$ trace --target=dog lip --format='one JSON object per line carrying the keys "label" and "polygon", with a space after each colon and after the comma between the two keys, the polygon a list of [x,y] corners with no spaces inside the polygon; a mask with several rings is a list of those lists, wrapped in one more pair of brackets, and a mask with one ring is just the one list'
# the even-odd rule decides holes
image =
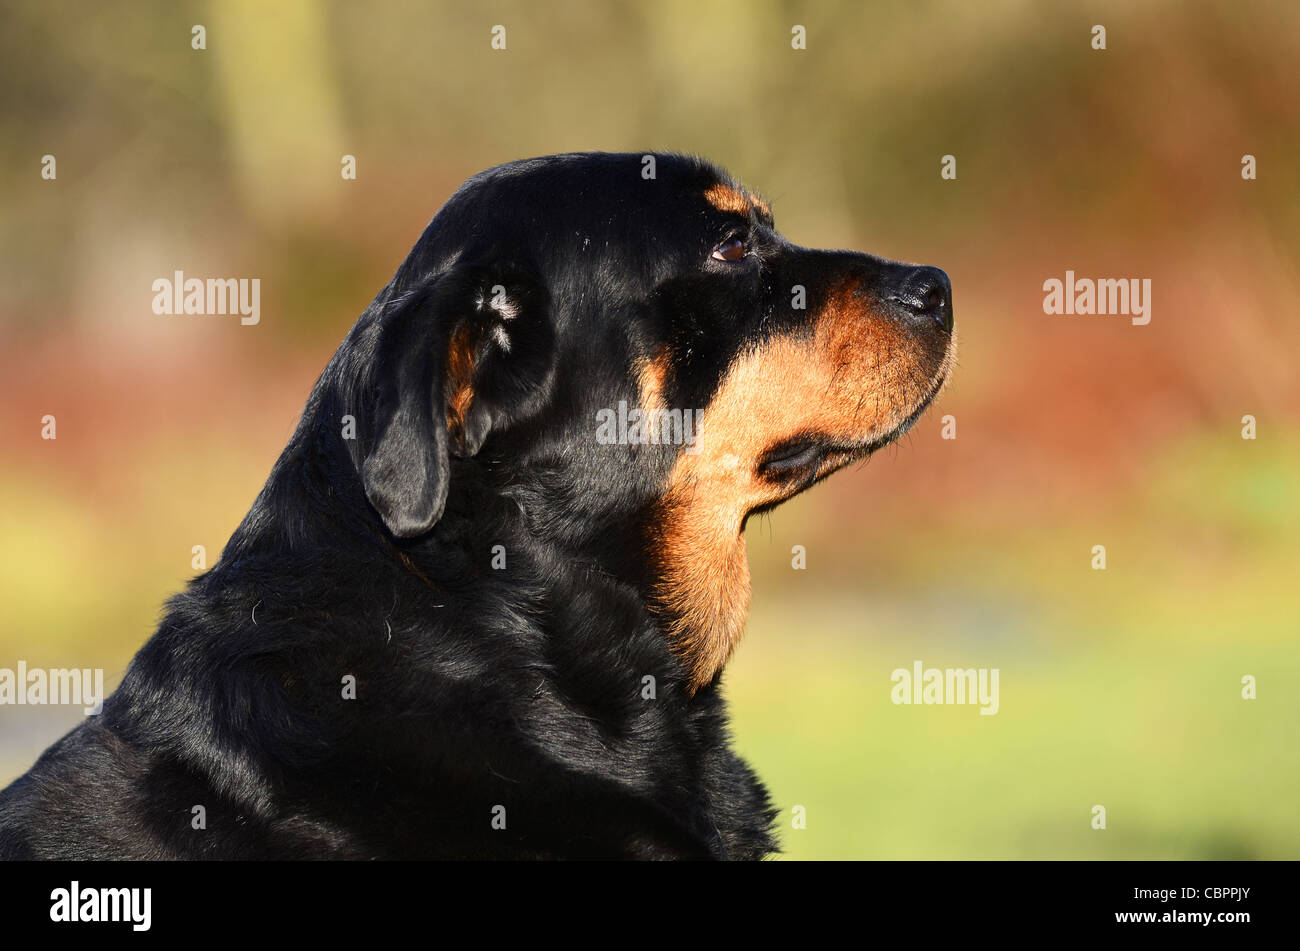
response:
{"label": "dog lip", "polygon": [[927,394],[910,414],[890,431],[859,446],[854,452],[855,457],[864,458],[905,435],[926,411],[944,387],[947,381],[948,373],[945,371],[940,374]]}
{"label": "dog lip", "polygon": [[[867,458],[875,452],[905,435],[930,406],[947,382],[948,373],[946,367],[934,382],[927,394],[907,417],[888,432],[868,441],[849,442],[835,441],[822,434],[810,433],[788,439],[764,454],[756,466],[758,474],[779,481],[799,482],[810,478],[809,485],[826,477],[844,465]],[[836,462],[830,470],[819,471],[828,460]]]}
{"label": "dog lip", "polygon": [[757,470],[762,475],[786,476],[795,474],[800,470],[816,465],[828,450],[823,440],[814,435],[789,439],[765,453],[758,463]]}

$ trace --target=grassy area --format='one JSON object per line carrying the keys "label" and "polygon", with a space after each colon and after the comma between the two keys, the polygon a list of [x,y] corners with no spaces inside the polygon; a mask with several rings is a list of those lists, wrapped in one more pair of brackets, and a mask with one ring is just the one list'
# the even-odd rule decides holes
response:
{"label": "grassy area", "polygon": [[[898,618],[865,610],[847,615],[806,604],[762,612],[754,618],[746,645],[728,673],[739,747],[763,775],[782,811],[782,843],[789,858],[1290,858],[1300,853],[1300,820],[1292,807],[1300,773],[1296,726],[1300,721],[1300,698],[1289,687],[1300,674],[1300,660],[1289,646],[1237,644],[1214,650],[1173,651],[1164,644],[1139,641],[1098,650],[1080,640],[1075,650],[1044,650],[1029,644],[955,644],[948,633],[900,628]],[[918,660],[937,667],[996,665],[1000,670],[1000,712],[986,717],[973,706],[894,706],[889,672]],[[1261,684],[1259,700],[1240,699],[1241,673],[1253,673]],[[1107,829],[1094,832],[1089,823],[1096,803],[1107,809]],[[792,807],[805,806],[806,829],[792,829]],[[832,629],[854,631],[855,637],[818,635]]]}
{"label": "grassy area", "polygon": [[[749,543],[757,581],[748,635],[727,673],[739,746],[768,781],[783,812],[783,842],[791,858],[1293,858],[1300,853],[1300,820],[1292,806],[1300,780],[1300,651],[1297,647],[1300,502],[1294,493],[1300,443],[1292,436],[1253,446],[1207,435],[1167,448],[1120,497],[1085,499],[1069,511],[1027,520],[958,501],[942,527],[909,528],[907,509],[889,520],[818,518],[816,496],[775,515]],[[890,672],[919,660],[932,667],[999,668],[1001,711],[982,717],[975,706],[896,706],[890,700]],[[788,552],[797,541],[825,565],[820,582],[791,571]],[[1109,547],[1107,571],[1090,569],[1089,547],[1100,540]],[[1258,699],[1241,699],[1241,677],[1256,677]],[[1107,830],[1091,829],[1091,809],[1106,806]],[[807,828],[792,829],[793,806],[806,807]]]}

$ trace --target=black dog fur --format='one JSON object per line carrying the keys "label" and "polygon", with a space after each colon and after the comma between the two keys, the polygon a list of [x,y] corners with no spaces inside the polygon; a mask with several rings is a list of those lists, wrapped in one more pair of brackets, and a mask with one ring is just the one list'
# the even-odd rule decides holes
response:
{"label": "black dog fur", "polygon": [[[773,806],[755,774],[731,751],[718,671],[696,684],[653,593],[660,565],[653,555],[664,491],[683,447],[651,444],[600,446],[592,436],[597,410],[644,401],[637,370],[656,353],[669,354],[665,400],[674,407],[707,407],[733,361],[779,334],[802,335],[848,273],[920,349],[947,354],[951,303],[917,302],[906,295],[916,270],[866,255],[798,249],[776,233],[761,199],[738,211],[716,208],[700,196],[718,184],[746,196],[723,172],[698,159],[660,153],[651,179],[641,155],[576,154],[512,163],[471,178],[440,210],[393,279],[362,315],[318,380],[292,439],[217,564],[170,601],[164,619],[102,709],[46,751],[32,769],[0,794],[0,856],[7,858],[760,858],[775,850]],[[898,426],[847,449],[820,431],[807,437],[816,464],[788,471],[768,465],[784,499],[898,434],[934,395],[916,393]],[[735,264],[710,254],[731,229],[748,259]],[[807,310],[790,310],[789,287],[806,286]],[[355,678],[355,699],[343,699],[346,677]],[[195,829],[195,806],[203,806],[207,827]],[[469,373],[469,395],[449,387]]]}

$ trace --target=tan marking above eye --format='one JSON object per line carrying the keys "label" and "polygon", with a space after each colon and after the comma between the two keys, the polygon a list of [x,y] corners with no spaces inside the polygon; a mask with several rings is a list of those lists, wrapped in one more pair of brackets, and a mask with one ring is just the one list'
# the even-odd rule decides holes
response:
{"label": "tan marking above eye", "polygon": [[[679,454],[657,510],[650,552],[657,572],[651,598],[664,611],[672,644],[689,668],[691,691],[708,683],[725,664],[744,630],[749,600],[749,574],[743,529],[746,515],[759,506],[779,502],[792,493],[788,485],[759,476],[758,461],[773,447],[804,433],[818,432],[833,440],[864,445],[893,431],[946,378],[956,344],[932,353],[893,318],[873,313],[847,284],[838,290],[816,318],[812,334],[778,336],[736,357],[697,423],[694,452]],[[817,476],[843,464],[843,456],[820,463]]]}
{"label": "tan marking above eye", "polygon": [[718,210],[731,213],[738,213],[746,216],[750,214],[753,206],[748,196],[740,190],[729,185],[719,183],[712,186],[704,192],[705,199]]}
{"label": "tan marking above eye", "polygon": [[720,183],[712,186],[704,192],[704,197],[712,206],[721,211],[748,216],[755,211],[769,220],[772,218],[772,211],[768,202],[750,191]]}

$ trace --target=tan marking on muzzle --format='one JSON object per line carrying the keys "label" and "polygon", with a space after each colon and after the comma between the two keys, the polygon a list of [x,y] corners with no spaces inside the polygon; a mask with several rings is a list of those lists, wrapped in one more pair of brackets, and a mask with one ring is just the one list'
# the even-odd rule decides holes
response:
{"label": "tan marking on muzzle", "polygon": [[[691,670],[691,691],[707,684],[722,669],[742,635],[750,597],[750,578],[743,530],[746,514],[759,506],[779,501],[791,494],[788,487],[760,478],[756,465],[766,451],[786,440],[814,431],[834,440],[864,445],[893,432],[941,384],[951,364],[953,348],[948,346],[938,355],[892,316],[875,314],[844,284],[816,319],[810,334],[783,334],[737,357],[698,422],[696,452],[678,456],[658,512],[660,529],[652,551],[658,573],[652,597],[665,611],[673,644]],[[818,477],[844,463],[829,459],[817,473]]]}

